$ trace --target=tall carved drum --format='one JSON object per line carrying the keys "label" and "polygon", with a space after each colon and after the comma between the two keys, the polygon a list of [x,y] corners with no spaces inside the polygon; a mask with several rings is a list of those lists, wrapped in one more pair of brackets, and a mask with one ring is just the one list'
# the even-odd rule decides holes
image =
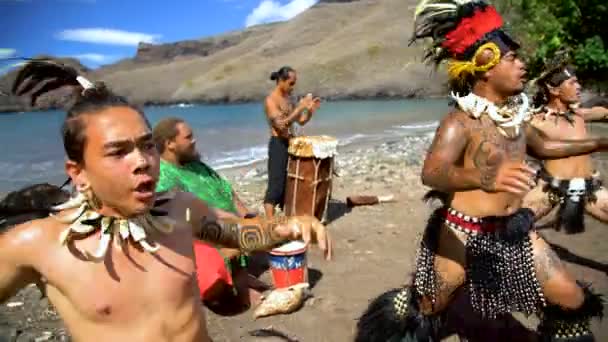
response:
{"label": "tall carved drum", "polygon": [[326,222],[327,209],[332,189],[332,179],[334,168],[334,157],[337,153],[337,140],[329,136],[301,136],[290,139],[288,151],[289,155],[287,170],[287,176],[285,196],[285,212],[286,216],[303,215],[309,215],[317,217],[321,222]]}

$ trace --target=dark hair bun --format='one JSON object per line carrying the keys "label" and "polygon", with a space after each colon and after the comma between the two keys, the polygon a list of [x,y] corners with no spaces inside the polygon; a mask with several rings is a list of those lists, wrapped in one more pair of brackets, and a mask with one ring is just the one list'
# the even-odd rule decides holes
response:
{"label": "dark hair bun", "polygon": [[111,94],[105,83],[101,82],[95,82],[93,87],[92,88],[84,89],[82,92],[82,96],[86,99],[91,99],[89,100],[105,98],[111,96]]}
{"label": "dark hair bun", "polygon": [[290,75],[291,72],[295,72],[296,71],[292,68],[288,66],[283,66],[278,70],[272,73],[271,74],[270,78],[272,81],[276,81],[278,82],[280,80],[284,81],[288,79],[289,79]]}

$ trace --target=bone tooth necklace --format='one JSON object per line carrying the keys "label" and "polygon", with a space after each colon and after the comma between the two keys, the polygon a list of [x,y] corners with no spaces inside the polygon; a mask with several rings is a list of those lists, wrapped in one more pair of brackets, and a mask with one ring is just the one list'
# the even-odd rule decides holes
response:
{"label": "bone tooth necklace", "polygon": [[91,260],[102,261],[113,239],[116,246],[120,246],[123,251],[130,238],[149,253],[155,253],[160,247],[155,243],[149,243],[147,233],[154,231],[169,234],[174,230],[175,222],[163,211],[157,207],[166,202],[169,198],[157,198],[154,207],[145,213],[131,218],[120,218],[105,216],[94,210],[90,202],[82,192],[64,203],[54,207],[54,211],[75,210],[63,215],[51,215],[61,222],[69,225],[60,235],[60,242],[64,245],[68,243],[71,237],[78,235],[90,234],[98,229],[102,232],[97,249],[92,253],[85,251],[85,255]]}
{"label": "bone tooth necklace", "polygon": [[460,96],[452,91],[451,96],[457,103],[460,108],[474,118],[478,119],[485,114],[497,125],[497,129],[503,136],[513,138],[505,130],[505,128],[514,128],[515,132],[514,138],[519,136],[521,125],[530,117],[529,108],[529,101],[527,96],[523,92],[514,99],[522,102],[514,108],[508,105],[498,107],[492,102],[483,97],[477,95],[472,92],[465,96]]}

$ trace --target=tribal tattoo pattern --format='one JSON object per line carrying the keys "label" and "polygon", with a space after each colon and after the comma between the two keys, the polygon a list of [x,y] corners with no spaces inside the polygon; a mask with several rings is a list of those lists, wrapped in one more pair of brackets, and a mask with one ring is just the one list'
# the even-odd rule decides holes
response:
{"label": "tribal tattoo pattern", "polygon": [[199,237],[202,240],[231,248],[237,248],[244,252],[251,252],[257,250],[262,250],[270,248],[287,240],[287,238],[280,236],[276,230],[279,226],[288,224],[288,217],[277,217],[270,221],[258,221],[248,220],[245,224],[233,223],[221,223],[214,219],[203,217],[201,224],[202,228]]}

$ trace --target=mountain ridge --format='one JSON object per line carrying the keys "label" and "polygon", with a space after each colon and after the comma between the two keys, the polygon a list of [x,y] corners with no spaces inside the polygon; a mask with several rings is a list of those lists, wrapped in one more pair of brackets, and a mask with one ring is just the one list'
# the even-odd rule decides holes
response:
{"label": "mountain ridge", "polygon": [[[445,96],[445,73],[433,73],[431,68],[422,62],[422,44],[409,46],[408,42],[413,26],[413,13],[417,0],[323,0],[288,21],[254,26],[209,37],[162,44],[140,43],[135,56],[85,73],[94,80],[104,80],[116,93],[126,96],[136,104],[151,104],[239,102],[261,101],[274,84],[268,79],[271,72],[284,65],[290,65],[298,71],[297,94],[311,92],[327,99],[403,98]],[[23,100],[9,97],[0,98],[0,111],[9,103],[22,105],[21,110],[30,110]],[[0,79],[0,89],[5,90],[6,84],[10,82],[10,74]]]}

